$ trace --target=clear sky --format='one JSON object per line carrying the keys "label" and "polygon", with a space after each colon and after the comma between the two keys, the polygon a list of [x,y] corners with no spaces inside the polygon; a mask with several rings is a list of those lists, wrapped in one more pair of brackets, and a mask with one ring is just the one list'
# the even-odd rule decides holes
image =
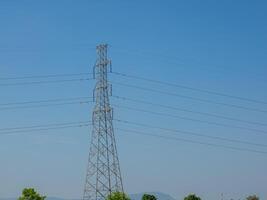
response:
{"label": "clear sky", "polygon": [[[95,46],[100,43],[110,44],[109,56],[112,60],[113,70],[131,75],[135,75],[173,83],[267,102],[267,5],[266,1],[231,0],[219,1],[141,1],[51,0],[0,0],[0,78],[24,76],[77,73],[91,72],[96,58]],[[263,199],[267,199],[267,154],[233,150],[229,149],[128,133],[115,130],[125,190],[129,193],[135,193],[147,191],[162,191],[179,199],[192,191],[207,200],[220,199],[220,194],[224,193],[225,198],[241,198],[254,192]],[[33,186],[46,195],[70,198],[78,198],[82,196],[90,139],[91,127],[18,133],[12,135],[0,134],[0,197],[17,197],[23,187]],[[149,105],[110,98],[113,104],[164,113],[206,121],[227,124],[228,126],[221,126],[165,116],[160,116],[114,106],[114,114],[116,118],[157,126],[214,136],[263,144],[267,145],[267,104],[241,100],[137,80],[110,75],[111,81],[121,82],[192,97],[257,109],[258,111],[247,110],[135,89],[113,84],[113,95],[121,96],[195,111],[209,113],[257,123],[247,123]],[[16,127],[90,120],[93,104],[79,104],[31,108],[3,109],[5,103],[91,96],[95,81],[86,81],[24,85],[5,85],[11,83],[79,78],[71,77],[13,80],[0,79],[0,129]],[[218,144],[267,152],[266,146],[236,143],[177,133],[176,137],[200,142]],[[171,135],[170,132],[124,124],[114,121],[115,128],[124,128],[162,135]]]}

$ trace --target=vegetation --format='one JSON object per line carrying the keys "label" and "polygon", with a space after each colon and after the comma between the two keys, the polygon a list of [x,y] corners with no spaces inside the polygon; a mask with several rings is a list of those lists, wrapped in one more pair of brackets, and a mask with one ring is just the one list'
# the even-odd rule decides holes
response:
{"label": "vegetation", "polygon": [[[20,200],[45,200],[46,196],[42,196],[38,193],[32,188],[25,188],[24,190],[23,188],[22,195],[17,199]],[[105,199],[108,200],[130,200],[129,196],[126,194],[122,192],[113,192],[112,194],[108,195],[109,196]],[[157,200],[156,196],[149,194],[145,194],[142,196],[142,200]],[[202,199],[194,194],[190,194],[183,199],[185,200],[200,200]],[[247,197],[246,200],[259,200],[261,199],[257,196],[255,195],[251,195]]]}
{"label": "vegetation", "polygon": [[202,199],[194,194],[189,194],[188,196],[183,199],[186,200],[200,200]]}
{"label": "vegetation", "polygon": [[144,194],[142,198],[142,200],[157,200],[157,198],[153,195],[148,194]]}
{"label": "vegetation", "polygon": [[105,199],[108,200],[130,200],[130,199],[125,193],[121,192],[114,192],[110,195],[107,195],[109,196]]}
{"label": "vegetation", "polygon": [[259,197],[255,195],[250,195],[252,196],[249,196],[245,199],[248,200],[259,200]]}
{"label": "vegetation", "polygon": [[45,200],[46,196],[42,196],[36,192],[33,188],[26,188],[22,191],[22,195],[17,199],[20,200]]}

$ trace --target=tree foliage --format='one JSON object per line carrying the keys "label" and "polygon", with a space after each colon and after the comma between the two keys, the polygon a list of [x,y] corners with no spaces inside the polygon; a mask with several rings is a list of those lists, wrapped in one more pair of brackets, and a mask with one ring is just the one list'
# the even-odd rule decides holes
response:
{"label": "tree foliage", "polygon": [[194,194],[190,194],[183,199],[185,200],[200,200],[202,199]]}
{"label": "tree foliage", "polygon": [[259,200],[259,197],[255,195],[250,195],[252,196],[249,196],[245,199],[248,200]]}
{"label": "tree foliage", "polygon": [[142,200],[157,200],[157,198],[153,195],[148,194],[144,194],[142,198]]}
{"label": "tree foliage", "polygon": [[109,196],[105,199],[108,200],[130,200],[130,198],[125,193],[121,192],[113,192],[112,194],[108,195]]}
{"label": "tree foliage", "polygon": [[20,200],[45,200],[46,196],[42,196],[36,192],[33,188],[26,188],[22,191],[22,195],[17,199]]}

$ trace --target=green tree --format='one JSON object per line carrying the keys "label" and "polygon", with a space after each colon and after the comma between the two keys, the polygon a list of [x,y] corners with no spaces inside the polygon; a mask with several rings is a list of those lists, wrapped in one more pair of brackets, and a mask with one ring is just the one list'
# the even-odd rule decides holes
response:
{"label": "green tree", "polygon": [[251,195],[247,197],[246,200],[259,200],[259,197],[255,195]]}
{"label": "green tree", "polygon": [[148,194],[144,194],[142,198],[142,200],[157,200],[157,198],[153,195]]}
{"label": "green tree", "polygon": [[46,196],[42,196],[36,192],[33,188],[26,188],[22,191],[22,195],[17,199],[20,200],[45,200]]}
{"label": "green tree", "polygon": [[200,200],[202,199],[194,194],[189,194],[188,196],[183,199],[186,200]]}
{"label": "green tree", "polygon": [[109,196],[105,199],[108,200],[130,200],[130,198],[125,193],[121,192],[113,192],[112,194],[108,195]]}

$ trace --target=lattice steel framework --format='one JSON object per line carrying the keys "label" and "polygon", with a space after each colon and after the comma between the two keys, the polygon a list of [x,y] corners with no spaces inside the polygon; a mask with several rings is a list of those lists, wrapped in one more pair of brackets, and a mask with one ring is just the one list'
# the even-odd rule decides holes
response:
{"label": "lattice steel framework", "polygon": [[89,158],[84,191],[83,200],[103,200],[110,194],[116,191],[123,192],[123,187],[115,139],[114,134],[112,118],[113,118],[113,111],[110,105],[109,96],[111,93],[111,87],[108,83],[108,70],[111,70],[111,61],[107,57],[107,44],[102,44],[96,47],[98,57],[94,69],[94,76],[97,81],[94,92],[95,107],[94,107],[92,120],[93,126],[89,156]]}

